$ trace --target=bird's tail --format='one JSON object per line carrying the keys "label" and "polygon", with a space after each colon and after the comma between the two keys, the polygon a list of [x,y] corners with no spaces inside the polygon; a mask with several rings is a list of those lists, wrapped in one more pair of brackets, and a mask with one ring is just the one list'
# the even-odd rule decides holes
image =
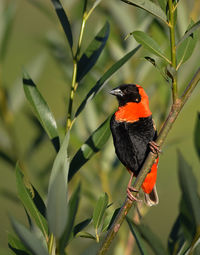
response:
{"label": "bird's tail", "polygon": [[145,193],[144,192],[145,196],[145,203],[149,206],[157,205],[159,202],[159,200],[157,192],[156,185],[154,185],[153,189],[149,194]]}

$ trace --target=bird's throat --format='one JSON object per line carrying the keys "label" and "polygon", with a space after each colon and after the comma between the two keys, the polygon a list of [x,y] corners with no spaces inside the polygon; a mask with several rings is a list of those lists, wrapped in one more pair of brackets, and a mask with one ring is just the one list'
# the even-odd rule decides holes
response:
{"label": "bird's throat", "polygon": [[132,123],[137,121],[141,118],[143,118],[151,116],[152,114],[149,108],[149,104],[146,102],[142,101],[138,103],[134,102],[130,102],[123,106],[119,107],[115,114],[115,119],[120,122],[122,122],[124,121]]}

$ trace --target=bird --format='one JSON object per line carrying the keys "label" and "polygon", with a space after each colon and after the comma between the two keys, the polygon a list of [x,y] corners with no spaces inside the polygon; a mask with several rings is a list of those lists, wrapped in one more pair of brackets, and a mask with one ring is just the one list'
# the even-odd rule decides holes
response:
{"label": "bird", "polygon": [[156,186],[157,171],[160,148],[156,143],[157,133],[156,129],[149,106],[149,101],[148,96],[142,86],[135,84],[123,84],[110,91],[110,94],[116,97],[119,105],[117,111],[112,116],[110,122],[110,127],[116,154],[119,159],[131,175],[127,188],[127,197],[131,200],[141,201],[135,196],[133,196],[132,191],[139,192],[133,188],[132,183],[133,177],[137,177],[142,166],[147,156],[150,151],[157,154],[155,161],[145,179],[142,185],[142,188],[144,192],[144,201],[148,206],[157,205],[159,202]]}

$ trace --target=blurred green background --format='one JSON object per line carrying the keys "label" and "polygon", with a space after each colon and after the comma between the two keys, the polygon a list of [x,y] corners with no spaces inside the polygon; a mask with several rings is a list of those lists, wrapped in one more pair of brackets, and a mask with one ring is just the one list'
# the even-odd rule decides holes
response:
{"label": "blurred green background", "polygon": [[[0,149],[8,154],[21,160],[27,169],[31,181],[40,192],[45,199],[51,164],[55,156],[54,149],[46,136],[41,136],[37,145],[33,145],[37,138],[42,134],[40,129],[33,117],[32,111],[25,99],[22,88],[22,69],[26,68],[53,112],[62,133],[66,121],[67,103],[71,84],[72,62],[67,43],[52,6],[51,1],[1,0],[0,5],[0,13],[1,25],[7,6],[13,6],[13,22],[4,58],[1,62],[0,69],[0,86],[9,96],[9,109],[11,113],[12,123],[8,129],[2,117],[0,121]],[[160,157],[157,185],[160,201],[159,205],[146,211],[144,221],[162,238],[162,242],[166,244],[170,230],[178,214],[180,194],[177,172],[177,150],[179,149],[192,167],[198,181],[200,177],[199,161],[194,148],[194,130],[197,114],[200,110],[200,88],[198,85],[192,96],[182,111],[168,137]],[[81,83],[78,89],[74,109],[78,106],[93,84],[112,64],[137,45],[133,37],[124,40],[125,36],[135,30],[147,30],[160,44],[163,48],[167,45],[166,38],[167,32],[163,29],[162,25],[144,12],[130,7],[116,0],[103,1],[89,19],[83,39],[83,50],[108,19],[111,26],[110,36],[103,53],[95,66],[87,77]],[[114,98],[107,94],[109,90],[123,82],[137,83],[143,86],[149,95],[151,109],[155,120],[159,129],[169,109],[170,86],[165,81],[158,71],[148,62],[144,58],[148,53],[143,48],[114,76],[105,87],[86,108],[73,128],[70,147],[70,158],[91,133],[95,129],[116,109],[117,104]],[[80,179],[83,187],[77,220],[91,216],[96,199],[104,192],[108,193],[110,201],[114,203],[115,208],[123,203],[129,175],[116,160],[111,138],[110,138],[102,151],[96,155],[79,171],[70,184],[69,189],[73,189]],[[0,215],[0,254],[7,254],[7,231],[12,232],[8,215],[14,215],[17,219],[26,222],[24,210],[17,197],[14,166],[1,157],[0,162],[0,202],[1,206]],[[177,38],[183,35],[191,18],[196,22],[200,17],[200,9],[198,1],[181,0],[179,6],[180,14],[177,21]],[[180,69],[178,79],[181,91],[188,83],[200,64],[199,41],[192,56]],[[61,1],[65,7],[73,29],[73,34],[76,39],[79,33],[81,18],[82,0],[65,0]],[[92,242],[79,239],[74,240],[70,246],[70,251],[74,253],[74,248],[79,253],[77,243],[82,243],[84,248]],[[126,240],[128,227],[125,222],[120,232],[121,240]],[[125,242],[116,243],[115,253],[109,254],[123,254],[119,252],[124,249]],[[41,3],[40,8],[34,3]],[[90,6],[94,1],[89,1]]]}

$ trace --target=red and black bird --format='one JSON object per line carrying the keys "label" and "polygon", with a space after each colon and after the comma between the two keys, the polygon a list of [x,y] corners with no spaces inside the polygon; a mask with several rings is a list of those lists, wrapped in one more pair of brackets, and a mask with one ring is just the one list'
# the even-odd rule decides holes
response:
{"label": "red and black bird", "polygon": [[[136,178],[150,150],[157,154],[160,150],[154,141],[157,137],[157,134],[154,123],[152,119],[152,114],[149,108],[149,102],[147,94],[141,86],[133,84],[124,84],[110,91],[110,94],[116,96],[119,104],[118,110],[114,114],[111,119],[110,126],[116,153],[119,159],[129,172],[131,176],[127,189],[127,197],[132,200],[138,200],[132,195],[131,191],[135,191],[131,185],[133,177],[134,175]],[[145,202],[150,206],[158,204],[158,197],[155,184],[156,183],[158,159],[158,156],[142,185],[145,196]]]}

